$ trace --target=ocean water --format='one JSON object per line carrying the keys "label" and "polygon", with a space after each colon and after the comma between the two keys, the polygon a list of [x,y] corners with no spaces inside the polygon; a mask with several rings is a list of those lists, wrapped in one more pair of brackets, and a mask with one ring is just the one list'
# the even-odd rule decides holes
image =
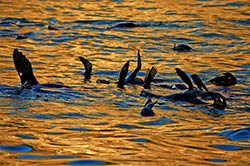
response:
{"label": "ocean water", "polygon": [[[25,0],[17,1],[0,0],[0,115],[0,165],[183,165],[250,165],[250,158],[250,57],[250,4],[247,0],[235,1],[201,0],[193,1],[76,1],[48,1],[44,0],[30,1]],[[154,108],[155,116],[151,117],[141,117],[140,112],[147,99],[140,95],[143,87],[139,85],[126,85],[124,89],[117,88],[115,83],[118,77],[119,71],[125,62],[130,60],[130,71],[136,67],[137,53],[139,49],[141,53],[142,69],[137,76],[143,79],[148,68],[152,66],[156,67],[158,71],[156,77],[163,79],[169,85],[182,82],[175,72],[176,67],[183,69],[188,75],[198,74],[207,85],[210,90],[221,93],[227,100],[227,106],[224,110],[216,109],[207,105],[197,105],[189,103],[159,100]],[[35,75],[40,83],[62,83],[69,88],[48,88],[44,91],[32,90],[22,90],[19,78],[13,64],[12,53],[16,47],[31,61]],[[206,82],[222,72],[230,72],[237,77],[237,84],[229,87],[215,86]],[[84,81],[84,67],[78,57],[86,57],[93,65],[93,74],[90,81]],[[150,91],[156,94],[167,95],[184,91],[153,86]],[[194,52],[180,53],[172,51],[174,44],[185,43],[193,48]],[[133,22],[140,26],[133,28],[108,28],[123,21]],[[111,79],[111,84],[96,84],[97,79]],[[49,30],[47,25],[53,26],[59,30]],[[25,35],[26,39],[16,39],[21,35]]]}

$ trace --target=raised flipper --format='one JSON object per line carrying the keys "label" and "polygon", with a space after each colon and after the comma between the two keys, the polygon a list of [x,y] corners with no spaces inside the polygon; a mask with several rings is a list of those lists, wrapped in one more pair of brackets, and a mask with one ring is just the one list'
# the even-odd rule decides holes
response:
{"label": "raised flipper", "polygon": [[181,79],[188,85],[188,89],[191,90],[193,90],[193,86],[191,80],[190,79],[185,72],[178,68],[174,69],[176,70],[176,72]]}
{"label": "raised flipper", "polygon": [[124,88],[125,83],[125,79],[127,75],[129,67],[129,61],[127,61],[126,64],[125,63],[121,70],[119,74],[119,78],[117,83],[118,83],[117,87],[122,88]]}
{"label": "raised flipper", "polygon": [[193,74],[192,76],[191,74],[191,77],[195,84],[197,85],[200,90],[203,90],[208,91],[207,87],[206,86],[202,81],[198,75],[197,74]]}
{"label": "raised flipper", "polygon": [[92,64],[86,59],[82,57],[79,57],[79,58],[83,64],[85,68],[85,79],[87,80],[91,78],[92,68]]}
{"label": "raised flipper", "polygon": [[154,67],[152,67],[148,69],[146,73],[146,75],[144,81],[144,85],[143,85],[145,89],[150,89],[150,85],[152,81],[153,81],[155,76],[157,73],[157,69]]}
{"label": "raised flipper", "polygon": [[128,75],[125,79],[125,84],[130,82],[131,80],[135,79],[135,78],[137,74],[141,69],[141,65],[142,67],[141,62],[140,50],[138,50],[137,59],[137,66],[135,70],[134,70],[130,73]]}
{"label": "raised flipper", "polygon": [[22,53],[23,52],[19,52],[18,49],[14,49],[13,54],[13,58],[15,67],[17,72],[19,76],[21,81],[22,87],[30,89],[31,87],[32,86],[38,84],[38,82],[33,73],[32,66],[30,62]]}
{"label": "raised flipper", "polygon": [[154,102],[153,103],[151,99],[148,99],[140,113],[142,116],[154,116],[155,114],[152,109],[154,106],[158,101],[157,100]]}

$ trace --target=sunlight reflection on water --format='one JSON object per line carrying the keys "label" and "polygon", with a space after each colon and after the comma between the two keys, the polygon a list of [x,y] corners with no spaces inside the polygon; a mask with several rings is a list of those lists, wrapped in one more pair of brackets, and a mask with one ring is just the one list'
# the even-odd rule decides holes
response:
{"label": "sunlight reflection on water", "polygon": [[[0,128],[2,133],[0,137],[1,164],[17,163],[22,164],[33,164],[38,162],[43,164],[90,165],[124,164],[133,165],[147,165],[167,163],[171,165],[201,164],[206,165],[221,163],[228,165],[246,165],[250,163],[248,158],[250,137],[249,128],[249,89],[250,85],[249,36],[250,32],[249,7],[249,1],[228,2],[224,1],[195,1],[191,2],[147,1],[103,1],[95,2],[53,1],[29,1],[23,0],[19,2],[1,1],[0,26],[0,78],[1,82],[0,89]],[[183,68],[189,74],[198,74],[205,82],[222,72],[231,72],[238,78],[238,84],[231,87],[216,87],[208,84],[209,89],[222,93],[228,100],[228,107],[224,110],[213,109],[209,107],[180,102],[175,103],[160,100],[154,109],[156,116],[147,118],[141,117],[139,113],[146,99],[139,95],[143,87],[135,85],[127,86],[123,89],[116,88],[116,83],[121,66],[130,59],[130,71],[136,67],[136,55],[137,49],[141,49],[142,61],[142,69],[138,75],[143,78],[148,67],[155,66],[158,70],[157,77],[165,79],[168,84],[182,83],[174,71],[175,67]],[[18,76],[14,68],[12,57],[13,48],[19,48],[31,62],[36,76],[41,83],[62,83],[70,87],[61,89],[21,90]],[[93,67],[93,75],[90,82],[85,82],[83,77],[84,67],[78,59],[79,55],[91,60]],[[181,53],[173,52],[172,48],[175,43],[185,43],[191,46],[195,51],[187,53]],[[134,28],[107,28],[123,21],[131,21],[139,25]],[[153,86],[151,91],[158,94],[172,94],[178,91]],[[111,79],[112,84],[97,84],[96,79]],[[49,30],[48,25],[52,26],[59,30]],[[25,39],[15,39],[20,35],[24,35]]]}

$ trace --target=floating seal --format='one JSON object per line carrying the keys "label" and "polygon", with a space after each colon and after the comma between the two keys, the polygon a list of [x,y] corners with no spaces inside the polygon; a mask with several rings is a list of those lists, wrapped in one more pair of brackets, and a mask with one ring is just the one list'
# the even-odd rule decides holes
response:
{"label": "floating seal", "polygon": [[54,27],[50,25],[48,26],[48,30],[57,30],[59,29]]}
{"label": "floating seal", "polygon": [[173,50],[179,52],[190,52],[194,50],[189,46],[185,44],[180,44],[178,45],[174,44]]}
{"label": "floating seal", "polygon": [[152,109],[157,102],[157,100],[154,102],[153,103],[151,99],[148,99],[140,113],[142,116],[154,116],[155,114]]}
{"label": "floating seal", "polygon": [[208,81],[209,82],[218,86],[229,86],[234,85],[238,82],[237,81],[236,77],[232,76],[234,75],[228,72],[224,73],[223,73]]}
{"label": "floating seal", "polygon": [[107,28],[107,29],[122,28],[133,28],[141,26],[137,23],[135,22],[120,22],[118,23],[117,23],[112,26]]}
{"label": "floating seal", "polygon": [[182,93],[177,93],[169,95],[164,96],[162,95],[157,95],[143,90],[141,93],[141,96],[153,98],[159,98],[163,100],[178,101],[184,101],[196,104],[208,104],[202,100],[201,100],[197,97],[204,99],[209,97],[213,99],[213,101],[214,101],[212,105],[216,108],[220,109],[224,109],[227,105],[225,97],[220,94],[216,92],[214,92],[208,91],[206,87],[202,81],[198,76],[199,75],[193,75],[193,77],[192,78],[197,85],[200,90],[195,90],[190,79],[185,72],[178,68],[176,68],[176,71],[177,73],[184,82],[188,85],[189,89],[186,91]]}

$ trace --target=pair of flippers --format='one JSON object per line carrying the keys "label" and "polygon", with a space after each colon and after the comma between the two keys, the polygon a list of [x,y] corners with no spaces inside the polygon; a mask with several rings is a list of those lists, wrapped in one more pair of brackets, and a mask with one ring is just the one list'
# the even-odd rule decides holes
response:
{"label": "pair of flippers", "polygon": [[[124,88],[124,85],[129,84],[141,84],[143,85],[145,89],[149,89],[150,87],[151,82],[153,81],[157,71],[155,67],[152,67],[147,70],[146,75],[144,81],[142,79],[138,78],[137,77],[138,72],[141,70],[141,65],[142,67],[141,61],[141,57],[140,52],[138,49],[137,60],[137,66],[134,70],[129,73],[129,65],[130,61],[127,61],[122,67],[119,73],[117,84],[117,87]],[[92,71],[92,65],[90,61],[82,57],[79,57],[85,68],[85,80],[87,80],[91,79]],[[99,83],[104,83],[108,84],[112,81],[100,79],[97,79],[96,82]]]}

